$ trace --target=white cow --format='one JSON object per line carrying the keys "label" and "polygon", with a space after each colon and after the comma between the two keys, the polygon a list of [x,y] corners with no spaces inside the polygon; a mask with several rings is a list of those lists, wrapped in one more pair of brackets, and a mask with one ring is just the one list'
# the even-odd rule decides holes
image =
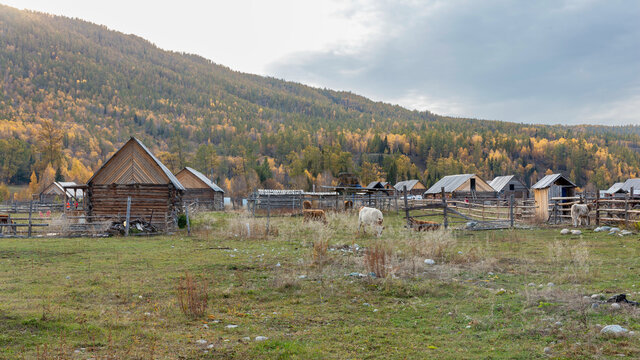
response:
{"label": "white cow", "polygon": [[377,237],[380,237],[384,228],[383,223],[383,215],[381,211],[377,209],[368,207],[361,207],[359,213],[359,218],[358,235],[361,227],[363,228],[363,231],[366,235],[366,226],[369,225],[375,229]]}
{"label": "white cow", "polygon": [[590,205],[586,204],[573,204],[571,207],[571,215],[574,228],[575,227],[582,226],[583,219],[585,221],[585,225],[589,225],[590,221],[589,216],[590,209]]}

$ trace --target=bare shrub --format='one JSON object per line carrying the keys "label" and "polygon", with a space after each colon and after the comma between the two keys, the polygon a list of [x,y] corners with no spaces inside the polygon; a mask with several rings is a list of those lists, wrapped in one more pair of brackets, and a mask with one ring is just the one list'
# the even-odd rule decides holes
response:
{"label": "bare shrub", "polygon": [[177,296],[180,307],[182,311],[187,317],[196,318],[202,317],[205,314],[208,302],[207,285],[205,281],[200,282],[200,284],[193,278],[189,272],[185,272],[185,275],[180,280],[177,289]]}
{"label": "bare shrub", "polygon": [[374,273],[376,277],[381,278],[386,278],[388,274],[388,269],[391,251],[389,246],[381,242],[377,242],[368,248],[365,252],[364,263],[368,273]]}

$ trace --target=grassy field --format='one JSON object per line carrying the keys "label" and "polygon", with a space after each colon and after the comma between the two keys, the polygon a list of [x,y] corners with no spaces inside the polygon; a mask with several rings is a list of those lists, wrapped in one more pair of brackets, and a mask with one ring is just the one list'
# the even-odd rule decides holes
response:
{"label": "grassy field", "polygon": [[[600,335],[601,325],[618,324],[636,332],[640,330],[640,310],[625,305],[616,311],[606,304],[594,309],[584,295],[628,293],[631,300],[639,300],[640,241],[637,236],[617,237],[585,230],[582,236],[562,236],[557,229],[440,232],[416,234],[402,228],[402,219],[391,213],[384,218],[387,228],[380,240],[370,235],[356,235],[357,215],[329,215],[329,225],[303,223],[299,217],[271,220],[271,236],[264,237],[265,221],[233,213],[201,214],[194,222],[194,234],[156,237],[47,239],[0,239],[0,359],[210,359],[231,358],[319,359],[330,358],[367,359],[445,358],[454,359],[614,358],[622,355],[632,358],[640,357],[640,345],[638,336],[611,337]],[[202,316],[186,316],[181,309],[177,295],[186,273],[194,277],[197,286],[206,288],[208,303]],[[369,276],[375,261],[384,261],[385,278]],[[424,265],[425,258],[435,259],[436,265]],[[254,339],[259,336],[269,337],[261,342]]]}

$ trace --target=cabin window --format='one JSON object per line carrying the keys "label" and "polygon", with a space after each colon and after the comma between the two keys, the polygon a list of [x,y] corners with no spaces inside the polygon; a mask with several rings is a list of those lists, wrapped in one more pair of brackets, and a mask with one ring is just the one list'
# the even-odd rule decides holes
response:
{"label": "cabin window", "polygon": [[471,192],[476,191],[476,180],[475,178],[471,178],[470,181],[470,190],[473,191]]}
{"label": "cabin window", "polygon": [[509,189],[510,191],[514,191],[515,189],[515,185],[513,184],[509,184]]}

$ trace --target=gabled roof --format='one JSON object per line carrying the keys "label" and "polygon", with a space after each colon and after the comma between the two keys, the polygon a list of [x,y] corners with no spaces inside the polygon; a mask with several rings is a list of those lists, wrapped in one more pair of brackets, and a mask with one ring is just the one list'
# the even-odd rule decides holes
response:
{"label": "gabled roof", "polygon": [[403,186],[405,186],[405,184],[408,191],[412,190],[415,185],[419,183],[419,180],[414,179],[412,180],[407,180],[398,182],[394,187],[397,191],[403,191]]}
{"label": "gabled roof", "polygon": [[446,176],[441,179],[428,189],[424,194],[440,194],[442,187],[444,187],[445,193],[449,193],[453,192],[468,180],[476,175],[474,174],[460,174],[456,175],[452,175]]}
{"label": "gabled roof", "polygon": [[561,185],[568,185],[576,188],[576,185],[561,174],[551,174],[544,177],[531,187],[533,189],[542,189],[547,188],[554,184],[557,182],[565,183]]}
{"label": "gabled roof", "polygon": [[498,192],[502,191],[506,185],[507,185],[513,180],[517,181],[525,187],[526,187],[525,184],[513,175],[507,175],[505,176],[497,176],[490,182],[489,183],[490,186]]}
{"label": "gabled roof", "polygon": [[375,187],[384,188],[388,185],[388,182],[382,181],[371,181],[367,186],[367,188],[372,189],[377,188]]}
{"label": "gabled roof", "polygon": [[640,179],[636,178],[632,178],[634,179],[627,179],[623,184],[621,188],[624,192],[630,192],[630,191],[633,186],[634,190],[634,193],[637,194],[640,190]]}
{"label": "gabled roof", "polygon": [[185,170],[190,172],[205,184],[215,191],[224,193],[224,190],[219,187],[205,176],[205,175],[198,171],[194,169],[189,167],[185,167],[184,171]]}
{"label": "gabled roof", "polygon": [[[52,186],[54,186],[60,190],[63,194],[66,193],[67,197],[73,198],[74,196],[73,192],[70,190],[65,189],[65,187],[69,186],[69,187],[78,185],[74,182],[53,182],[53,183],[45,188],[42,192],[43,193]],[[77,192],[78,198],[82,198],[83,195],[83,191],[79,191]]]}
{"label": "gabled roof", "polygon": [[[614,194],[620,192],[627,192],[623,189],[622,188],[625,182],[618,182],[614,184],[609,188],[610,189],[604,191],[605,194]],[[635,187],[634,190],[635,192]]]}
{"label": "gabled roof", "polygon": [[142,148],[145,153],[149,156],[167,177],[176,189],[181,190],[185,190],[184,187],[165,165],[150,152],[150,151],[141,141],[134,137],[131,137],[117,152],[98,169],[88,181],[87,184],[91,184],[94,179],[103,169],[107,167],[112,160],[124,149],[128,143],[134,142]]}

